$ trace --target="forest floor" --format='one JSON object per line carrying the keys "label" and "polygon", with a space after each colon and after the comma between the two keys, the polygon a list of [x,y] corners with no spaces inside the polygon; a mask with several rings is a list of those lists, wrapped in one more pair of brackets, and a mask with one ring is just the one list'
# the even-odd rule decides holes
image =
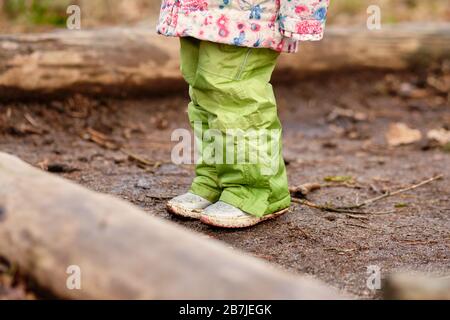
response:
{"label": "forest floor", "polygon": [[[383,278],[390,272],[414,271],[450,276],[450,185],[449,181],[450,155],[449,145],[440,146],[426,137],[430,130],[442,128],[450,130],[450,111],[448,94],[441,86],[449,77],[438,73],[414,74],[370,71],[321,75],[287,85],[276,85],[280,116],[284,125],[284,150],[291,187],[309,183],[321,183],[322,188],[306,195],[313,203],[343,205],[379,196],[385,192],[407,187],[441,174],[444,178],[376,202],[362,209],[366,214],[331,213],[294,203],[289,214],[249,229],[233,231],[211,228],[197,221],[177,219],[165,211],[166,200],[187,191],[193,176],[193,166],[178,166],[171,163],[171,151],[176,142],[171,142],[171,133],[178,128],[188,128],[186,109],[188,101],[186,95],[133,100],[92,99],[77,95],[63,100],[44,103],[16,103],[0,104],[0,150],[13,154],[36,166],[75,181],[93,190],[111,194],[130,201],[150,214],[179,224],[294,272],[310,274],[331,285],[362,298],[379,298],[379,292],[368,290],[366,283],[368,266],[380,266]],[[33,298],[33,293],[13,271],[0,262],[0,298]],[[386,134],[393,123],[402,123],[421,132],[400,129],[391,133],[390,138],[418,140],[410,144],[396,147],[387,144]]]}

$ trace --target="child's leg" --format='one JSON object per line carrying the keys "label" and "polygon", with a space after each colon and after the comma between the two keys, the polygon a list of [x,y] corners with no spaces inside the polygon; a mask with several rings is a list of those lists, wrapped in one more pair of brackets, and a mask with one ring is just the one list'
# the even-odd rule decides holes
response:
{"label": "child's leg", "polygon": [[252,215],[261,216],[279,211],[291,205],[285,166],[281,153],[281,125],[277,115],[276,103],[272,88],[269,82],[279,54],[269,49],[258,49],[224,45],[210,42],[202,41],[200,44],[197,74],[191,90],[196,104],[194,109],[196,117],[206,121],[209,116],[207,128],[218,130],[223,136],[227,135],[227,129],[241,129],[244,133],[255,129],[258,135],[265,131],[268,135],[275,134],[271,141],[277,143],[274,147],[276,157],[270,157],[272,161],[267,161],[269,155],[259,143],[257,147],[260,154],[257,164],[217,164],[216,168],[220,186],[223,190],[220,199]]}
{"label": "child's leg", "polygon": [[[190,87],[189,90],[191,101],[188,108],[189,119],[197,137],[201,137],[202,132],[208,130],[208,119],[209,113],[202,108],[198,103],[192,87],[194,84],[197,72],[199,56],[200,40],[188,37],[186,38],[180,38],[181,54],[181,69],[183,76]],[[212,202],[216,202],[219,198],[221,194],[221,190],[218,185],[218,179],[215,165],[207,164],[202,160],[196,167],[196,177],[193,182],[190,192],[202,197]],[[207,144],[203,144],[203,149],[207,147]]]}

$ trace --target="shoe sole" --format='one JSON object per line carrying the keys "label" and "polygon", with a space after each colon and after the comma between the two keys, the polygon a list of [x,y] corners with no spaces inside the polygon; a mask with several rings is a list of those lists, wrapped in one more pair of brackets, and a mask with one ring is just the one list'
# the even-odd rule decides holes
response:
{"label": "shoe sole", "polygon": [[287,208],[272,214],[268,215],[261,218],[256,218],[249,220],[241,222],[234,220],[230,220],[217,218],[206,215],[201,215],[200,221],[206,224],[211,226],[229,229],[238,229],[250,227],[254,226],[262,222],[269,220],[274,219],[288,212],[290,208]]}
{"label": "shoe sole", "polygon": [[189,210],[169,203],[166,206],[167,211],[172,214],[178,216],[185,218],[196,219],[200,219],[201,215],[201,211],[199,210]]}

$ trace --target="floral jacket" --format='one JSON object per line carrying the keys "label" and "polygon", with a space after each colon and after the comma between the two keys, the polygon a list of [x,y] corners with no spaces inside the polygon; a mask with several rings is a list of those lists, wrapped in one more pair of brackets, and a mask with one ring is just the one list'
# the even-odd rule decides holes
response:
{"label": "floral jacket", "polygon": [[157,32],[163,35],[180,37],[189,36],[203,40],[246,47],[267,48],[282,52],[297,52],[298,41],[316,41],[322,39],[324,30],[329,0],[163,0]]}

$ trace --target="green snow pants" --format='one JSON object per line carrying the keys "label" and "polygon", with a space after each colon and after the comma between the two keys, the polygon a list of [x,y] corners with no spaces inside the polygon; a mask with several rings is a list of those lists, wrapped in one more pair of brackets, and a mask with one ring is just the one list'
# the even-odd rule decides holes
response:
{"label": "green snow pants", "polygon": [[[290,197],[285,165],[282,155],[282,134],[281,125],[277,112],[276,101],[270,81],[279,53],[269,49],[241,47],[221,44],[186,37],[181,39],[181,69],[183,76],[188,84],[191,101],[188,108],[188,115],[197,141],[202,140],[198,151],[202,155],[196,166],[196,176],[191,187],[191,192],[213,202],[220,200],[236,207],[249,214],[259,217],[282,210],[290,206]],[[220,158],[224,161],[208,161],[205,153],[210,154],[216,160]],[[225,138],[226,142],[217,143],[218,134]],[[231,157],[227,156],[230,147],[234,152]],[[245,141],[245,149],[236,141]],[[253,139],[256,135],[260,140]]]}

